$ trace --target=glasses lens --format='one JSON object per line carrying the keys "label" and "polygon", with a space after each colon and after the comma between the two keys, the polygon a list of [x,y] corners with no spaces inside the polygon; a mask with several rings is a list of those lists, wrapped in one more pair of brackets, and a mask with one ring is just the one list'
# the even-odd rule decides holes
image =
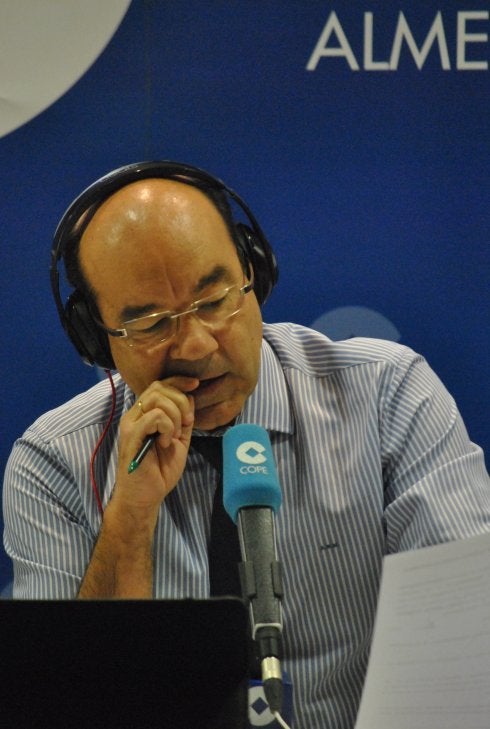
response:
{"label": "glasses lens", "polygon": [[217,327],[240,310],[244,293],[244,288],[239,288],[238,285],[234,285],[194,302],[188,310],[176,314],[158,313],[125,322],[128,345],[133,346],[139,346],[150,348],[164,342],[173,336],[176,330],[178,318],[194,313],[204,325],[211,327]]}
{"label": "glasses lens", "polygon": [[167,314],[154,314],[125,323],[129,337],[129,343],[134,345],[138,344],[150,346],[159,342],[164,341],[173,335],[175,324],[174,320]]}
{"label": "glasses lens", "polygon": [[217,325],[237,312],[240,308],[242,295],[240,289],[235,285],[196,302],[197,315],[202,322],[210,326]]}

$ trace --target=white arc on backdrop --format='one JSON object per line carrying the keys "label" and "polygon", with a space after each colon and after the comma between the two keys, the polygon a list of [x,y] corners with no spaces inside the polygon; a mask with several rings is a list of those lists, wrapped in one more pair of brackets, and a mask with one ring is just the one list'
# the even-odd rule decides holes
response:
{"label": "white arc on backdrop", "polygon": [[343,340],[355,337],[365,337],[378,338],[397,342],[401,340],[401,335],[397,328],[386,316],[372,309],[361,306],[345,306],[327,311],[317,318],[310,326],[335,341]]}
{"label": "white arc on backdrop", "polygon": [[22,125],[47,108],[68,90],[90,67],[107,45],[123,18],[130,4],[130,0],[62,0],[15,0],[15,2],[4,2],[0,4],[0,138]]}

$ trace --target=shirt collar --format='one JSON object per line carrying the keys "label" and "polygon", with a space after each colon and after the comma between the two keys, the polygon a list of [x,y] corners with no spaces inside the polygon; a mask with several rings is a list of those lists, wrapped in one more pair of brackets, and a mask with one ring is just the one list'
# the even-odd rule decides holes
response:
{"label": "shirt collar", "polygon": [[294,425],[289,398],[289,394],[283,370],[278,358],[271,346],[264,338],[262,344],[260,368],[258,381],[255,389],[246,402],[237,422],[250,423],[260,425],[268,430],[291,434],[294,432]]}

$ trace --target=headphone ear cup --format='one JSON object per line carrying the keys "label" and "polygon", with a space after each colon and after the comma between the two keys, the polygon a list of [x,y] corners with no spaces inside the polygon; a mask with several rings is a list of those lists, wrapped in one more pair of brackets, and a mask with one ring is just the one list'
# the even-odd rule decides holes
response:
{"label": "headphone ear cup", "polygon": [[104,369],[115,369],[108,341],[108,336],[99,328],[95,322],[84,297],[79,291],[75,290],[69,297],[66,303],[63,322],[68,335],[79,354],[87,364],[96,365]]}
{"label": "headphone ear cup", "polygon": [[260,305],[265,303],[277,281],[278,275],[278,270],[275,256],[269,244],[265,238],[257,234],[252,228],[245,224],[241,223],[236,223],[235,228],[237,245],[243,253],[245,261],[248,261],[252,266],[254,274],[254,290]]}

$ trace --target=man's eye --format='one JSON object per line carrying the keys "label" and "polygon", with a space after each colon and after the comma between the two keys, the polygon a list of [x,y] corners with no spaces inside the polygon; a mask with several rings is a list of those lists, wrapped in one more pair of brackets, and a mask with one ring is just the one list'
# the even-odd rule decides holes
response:
{"label": "man's eye", "polygon": [[153,332],[168,328],[169,324],[169,319],[166,317],[156,321],[149,327],[144,330],[149,333]]}
{"label": "man's eye", "polygon": [[137,329],[133,329],[132,334],[137,337],[146,336],[155,334],[159,334],[167,331],[170,327],[170,321],[169,317],[163,317],[154,321],[148,326],[143,326]]}
{"label": "man's eye", "polygon": [[226,294],[216,299],[199,304],[199,311],[201,312],[212,311],[218,309],[225,304],[227,298],[227,294]]}

